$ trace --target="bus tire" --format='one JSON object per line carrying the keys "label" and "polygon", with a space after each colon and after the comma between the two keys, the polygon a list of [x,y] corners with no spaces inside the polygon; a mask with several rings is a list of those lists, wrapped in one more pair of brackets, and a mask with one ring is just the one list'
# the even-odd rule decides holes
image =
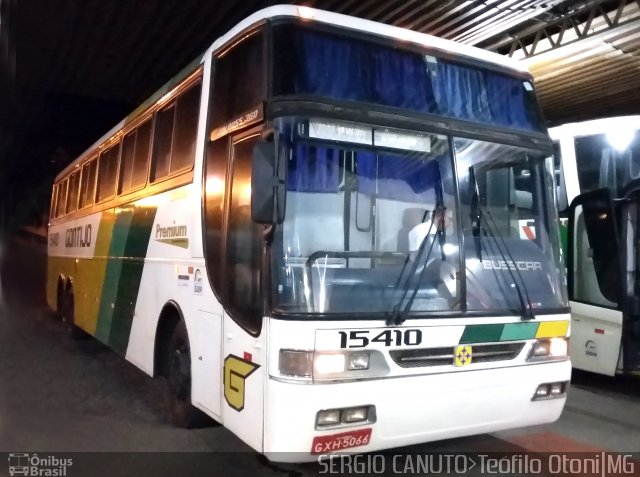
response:
{"label": "bus tire", "polygon": [[169,413],[170,421],[174,426],[182,428],[191,428],[200,426],[202,413],[191,404],[191,364],[189,340],[184,320],[179,320],[176,325],[169,340],[168,346],[166,350],[166,375]]}
{"label": "bus tire", "polygon": [[62,320],[63,316],[64,301],[65,297],[64,285],[64,281],[62,277],[59,277],[58,280],[56,294],[56,300],[55,317],[60,320]]}
{"label": "bus tire", "polygon": [[84,336],[82,332],[75,324],[75,305],[73,289],[70,285],[63,294],[61,311],[60,315],[68,336],[73,339],[79,339]]}

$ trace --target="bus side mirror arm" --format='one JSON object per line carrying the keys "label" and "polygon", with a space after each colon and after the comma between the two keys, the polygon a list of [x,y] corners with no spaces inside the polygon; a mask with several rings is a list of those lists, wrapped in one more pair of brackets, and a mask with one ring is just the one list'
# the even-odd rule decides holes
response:
{"label": "bus side mirror arm", "polygon": [[279,147],[277,156],[273,141],[261,141],[255,145],[252,157],[251,192],[251,209],[253,222],[263,224],[278,224],[283,222],[285,213],[286,189],[285,177],[286,165],[286,154],[283,148]]}

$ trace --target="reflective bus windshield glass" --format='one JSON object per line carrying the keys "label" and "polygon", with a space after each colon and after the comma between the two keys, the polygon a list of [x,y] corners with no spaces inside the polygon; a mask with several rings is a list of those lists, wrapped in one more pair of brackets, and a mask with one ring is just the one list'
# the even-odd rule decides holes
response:
{"label": "reflective bus windshield glass", "polygon": [[[374,313],[415,315],[462,310],[521,314],[524,307],[547,310],[565,308],[557,216],[554,209],[551,159],[541,152],[480,141],[455,139],[459,178],[457,182],[452,175],[453,160],[447,136],[312,119],[303,120],[284,119],[279,122],[280,142],[285,144],[287,163],[287,203],[284,223],[278,227],[273,246],[274,308],[281,313]],[[474,213],[482,217],[477,227],[470,221]],[[466,269],[466,285],[462,284],[460,269]],[[461,211],[456,202],[456,186],[459,190]],[[458,230],[464,231],[464,242],[458,235]],[[473,192],[477,188],[478,194],[474,203]]]}
{"label": "reflective bus windshield glass", "polygon": [[553,163],[551,158],[539,151],[475,140],[454,139],[461,199],[461,217],[465,239],[467,304],[469,310],[519,310],[525,305],[530,308],[551,310],[568,306],[564,288],[564,267],[560,251],[558,219],[554,198]]}
{"label": "reflective bus windshield glass", "polygon": [[287,142],[288,165],[286,219],[279,228],[273,249],[275,273],[275,307],[281,311],[327,313],[366,312],[390,312],[397,306],[405,307],[411,299],[410,309],[425,311],[446,311],[460,308],[458,272],[460,265],[458,241],[451,218],[456,215],[450,150],[445,136],[378,129],[367,126],[349,126],[310,121],[291,122],[283,121],[281,139]]}

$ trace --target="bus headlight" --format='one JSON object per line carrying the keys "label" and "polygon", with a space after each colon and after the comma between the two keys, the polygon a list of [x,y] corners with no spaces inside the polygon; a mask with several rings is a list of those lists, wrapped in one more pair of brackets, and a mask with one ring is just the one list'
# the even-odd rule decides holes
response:
{"label": "bus headlight", "polygon": [[300,350],[280,349],[279,370],[281,375],[294,377],[312,377],[313,352],[309,351]]}
{"label": "bus headlight", "polygon": [[350,352],[347,361],[347,370],[365,370],[369,368],[370,354],[366,351],[362,351],[358,352]]}
{"label": "bus headlight", "polygon": [[279,371],[282,376],[302,378],[312,378],[316,380],[353,379],[384,375],[389,372],[389,368],[382,354],[378,350],[333,352],[281,349],[279,359]]}
{"label": "bus headlight", "polygon": [[568,338],[564,337],[559,338],[551,338],[537,339],[532,346],[527,361],[553,360],[564,359],[568,358]]}
{"label": "bus headlight", "polygon": [[346,359],[345,354],[341,353],[339,354],[316,354],[314,361],[314,372],[322,375],[340,373],[344,372]]}

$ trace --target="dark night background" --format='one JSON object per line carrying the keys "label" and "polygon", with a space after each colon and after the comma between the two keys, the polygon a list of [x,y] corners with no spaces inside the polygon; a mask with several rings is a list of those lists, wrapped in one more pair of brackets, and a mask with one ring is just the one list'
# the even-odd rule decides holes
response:
{"label": "dark night background", "polygon": [[[640,90],[637,86],[640,52],[640,23],[639,3],[620,0],[518,0],[508,2],[480,0],[309,0],[301,1],[225,0],[0,0],[0,230],[12,230],[24,223],[45,222],[52,180],[56,174],[221,35],[245,17],[263,7],[285,3],[302,4],[409,28],[506,54],[518,43],[518,48],[531,42],[541,27],[557,33],[566,17],[572,24],[607,25],[600,15],[609,11],[609,25],[614,17],[622,18],[620,27],[613,25],[610,33],[599,33],[600,46],[577,63],[577,53],[571,52],[533,72],[545,117],[554,124],[609,115],[636,114],[640,111]],[[618,13],[632,11],[628,19]],[[555,74],[556,68],[562,68],[562,74]]]}
{"label": "dark night background", "polygon": [[20,0],[0,0],[0,205],[0,221],[8,232],[26,223],[35,224],[46,220],[51,185],[56,174],[213,42],[216,38],[255,10],[278,2],[259,1],[149,0],[128,1],[116,0]]}

